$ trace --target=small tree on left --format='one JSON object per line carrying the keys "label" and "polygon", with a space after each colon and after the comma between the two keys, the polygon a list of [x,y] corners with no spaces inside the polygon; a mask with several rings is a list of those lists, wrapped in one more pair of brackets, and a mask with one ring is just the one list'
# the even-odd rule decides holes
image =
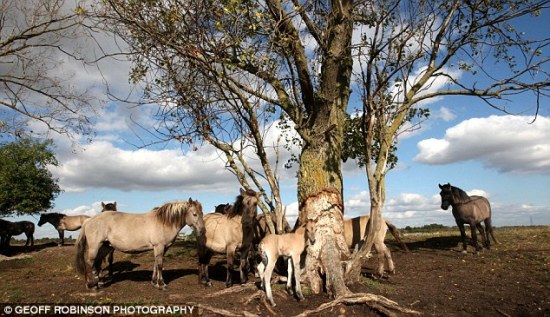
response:
{"label": "small tree on left", "polygon": [[57,167],[58,163],[53,153],[49,148],[51,145],[51,141],[34,141],[27,139],[22,139],[15,142],[0,145],[0,216],[31,214],[46,210],[53,207],[53,201],[61,191],[57,183],[57,179],[53,177],[51,173],[48,169],[49,164]]}

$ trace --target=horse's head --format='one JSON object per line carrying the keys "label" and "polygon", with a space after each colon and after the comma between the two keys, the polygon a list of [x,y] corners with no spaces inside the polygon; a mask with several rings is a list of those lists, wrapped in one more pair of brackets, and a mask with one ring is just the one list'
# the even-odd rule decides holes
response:
{"label": "horse's head", "polygon": [[112,203],[106,203],[101,202],[102,208],[101,212],[108,211],[117,211],[117,205],[116,201]]}
{"label": "horse's head", "polygon": [[439,184],[439,188],[441,189],[440,193],[441,199],[441,208],[444,210],[448,210],[449,207],[453,202],[452,188],[450,184],[450,183],[443,185]]}
{"label": "horse's head", "polygon": [[312,220],[308,220],[305,227],[306,231],[306,235],[312,246],[315,242],[316,224],[317,223]]}
{"label": "horse's head", "polygon": [[42,214],[39,220],[38,225],[39,226],[41,226],[47,222],[47,216],[46,214]]}
{"label": "horse's head", "polygon": [[257,216],[257,210],[258,200],[261,193],[257,193],[253,190],[249,189],[245,191],[241,187],[240,192],[242,199],[242,214],[243,218],[252,219]]}
{"label": "horse's head", "polygon": [[203,237],[205,232],[205,227],[203,217],[202,205],[198,201],[194,201],[189,197],[187,212],[186,210],[185,220],[186,224],[192,227],[195,231],[197,237]]}

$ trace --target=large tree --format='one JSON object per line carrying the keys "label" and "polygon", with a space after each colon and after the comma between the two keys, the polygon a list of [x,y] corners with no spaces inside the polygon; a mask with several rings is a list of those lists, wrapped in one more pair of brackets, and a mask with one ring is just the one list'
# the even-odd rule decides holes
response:
{"label": "large tree", "polygon": [[13,136],[32,135],[43,130],[28,124],[39,122],[48,130],[53,130],[63,134],[73,136],[91,134],[90,116],[93,112],[93,106],[98,101],[90,95],[86,87],[79,87],[73,80],[74,73],[70,68],[66,68],[67,62],[79,63],[84,61],[84,55],[76,43],[82,43],[85,36],[93,43],[93,39],[82,24],[81,10],[79,6],[66,4],[65,0],[0,0],[0,137],[8,134]]}
{"label": "large tree", "polygon": [[[298,201],[305,204],[300,211],[300,222],[308,218],[316,220],[318,233],[315,251],[308,252],[308,261],[327,274],[327,290],[336,297],[349,294],[340,262],[349,254],[342,241],[342,165],[344,127],[352,87],[362,96],[363,103],[354,106],[359,109],[359,121],[366,161],[375,227],[384,202],[384,180],[391,151],[395,147],[396,137],[405,122],[422,113],[414,107],[421,100],[435,96],[429,89],[435,78],[444,78],[461,92],[450,90],[446,94],[464,94],[485,97],[501,95],[505,92],[544,91],[548,84],[547,73],[543,70],[548,58],[541,58],[536,46],[544,47],[548,42],[526,42],[516,45],[514,40],[521,39],[519,32],[509,27],[508,21],[545,9],[549,1],[469,1],[298,1],[267,0],[263,2],[239,0],[219,1],[142,1],[106,0],[102,11],[94,11],[95,16],[108,20],[107,25],[127,42],[135,55],[134,80],[145,82],[146,100],[163,104],[159,116],[168,137],[180,140],[230,144],[229,153],[243,153],[241,146],[234,147],[240,137],[254,135],[255,127],[264,120],[290,122],[299,135],[301,151],[298,161]],[[466,85],[445,71],[445,66],[457,65],[465,70],[472,70],[472,64],[487,61],[474,58],[488,53],[478,48],[485,45],[506,63],[517,52],[510,47],[525,48],[527,65],[522,65],[506,77],[489,77],[491,84],[481,89],[476,84]],[[322,291],[318,269],[308,277],[314,292]],[[261,161],[263,142],[245,142],[247,146],[255,146]],[[371,30],[361,35],[358,43],[352,42],[354,30]],[[325,197],[317,204],[311,204],[310,197]],[[354,82],[354,61],[359,64]],[[349,270],[349,274],[358,276],[357,270]],[[539,76],[527,77],[538,72]]]}
{"label": "large tree", "polygon": [[0,215],[7,216],[14,214],[19,215],[28,214],[32,214],[45,211],[53,207],[53,201],[61,191],[56,180],[48,169],[50,165],[57,166],[57,161],[53,153],[49,148],[52,142],[48,141],[44,142],[32,141],[28,139],[23,139],[16,142],[13,142],[0,146]]}

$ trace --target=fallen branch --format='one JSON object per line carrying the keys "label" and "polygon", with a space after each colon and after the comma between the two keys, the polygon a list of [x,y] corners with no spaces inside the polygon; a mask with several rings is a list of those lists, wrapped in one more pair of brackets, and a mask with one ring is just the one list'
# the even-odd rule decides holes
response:
{"label": "fallen branch", "polygon": [[405,308],[401,306],[397,303],[382,296],[365,293],[356,293],[350,295],[344,296],[327,303],[320,305],[317,309],[305,311],[294,317],[305,317],[312,314],[316,314],[322,311],[340,304],[352,305],[355,304],[366,304],[390,317],[397,316],[402,316],[403,314],[412,315],[420,315],[420,312]]}
{"label": "fallen branch", "polygon": [[244,291],[251,291],[256,289],[256,285],[253,283],[249,283],[244,285],[227,288],[220,291],[205,295],[205,297],[216,297],[229,294],[236,293]]}
{"label": "fallen branch", "polygon": [[[223,309],[218,308],[203,304],[195,304],[193,305],[199,309],[200,309],[212,312],[213,313],[224,316],[233,317],[240,317],[244,316],[257,317],[258,315],[245,311],[244,311],[240,313],[234,313],[234,312]],[[199,316],[203,314],[203,312],[199,312]]]}

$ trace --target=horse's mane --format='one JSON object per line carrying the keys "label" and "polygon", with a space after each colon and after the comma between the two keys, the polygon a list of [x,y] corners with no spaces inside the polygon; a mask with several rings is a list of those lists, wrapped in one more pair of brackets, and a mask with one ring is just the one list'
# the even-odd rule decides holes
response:
{"label": "horse's mane", "polygon": [[191,205],[196,206],[200,206],[199,202],[190,200],[191,201],[179,201],[167,203],[159,207],[157,207],[152,210],[155,214],[158,220],[163,224],[169,226],[182,227],[185,223],[185,219],[184,215],[188,209]]}
{"label": "horse's mane", "polygon": [[243,215],[245,208],[246,210],[246,205],[244,201],[246,197],[254,197],[256,198],[257,193],[253,190],[249,189],[244,192],[244,194],[238,195],[235,202],[232,206],[228,208],[227,213],[228,218],[232,218],[238,215],[245,216],[247,215]]}
{"label": "horse's mane", "polygon": [[466,192],[459,188],[451,185],[451,192],[455,200],[456,199],[457,199],[456,203],[462,203],[467,202],[470,200],[470,196],[468,196]]}
{"label": "horse's mane", "polygon": [[66,214],[60,213],[45,213],[40,216],[42,216],[53,217],[51,216],[61,218],[66,216]]}

